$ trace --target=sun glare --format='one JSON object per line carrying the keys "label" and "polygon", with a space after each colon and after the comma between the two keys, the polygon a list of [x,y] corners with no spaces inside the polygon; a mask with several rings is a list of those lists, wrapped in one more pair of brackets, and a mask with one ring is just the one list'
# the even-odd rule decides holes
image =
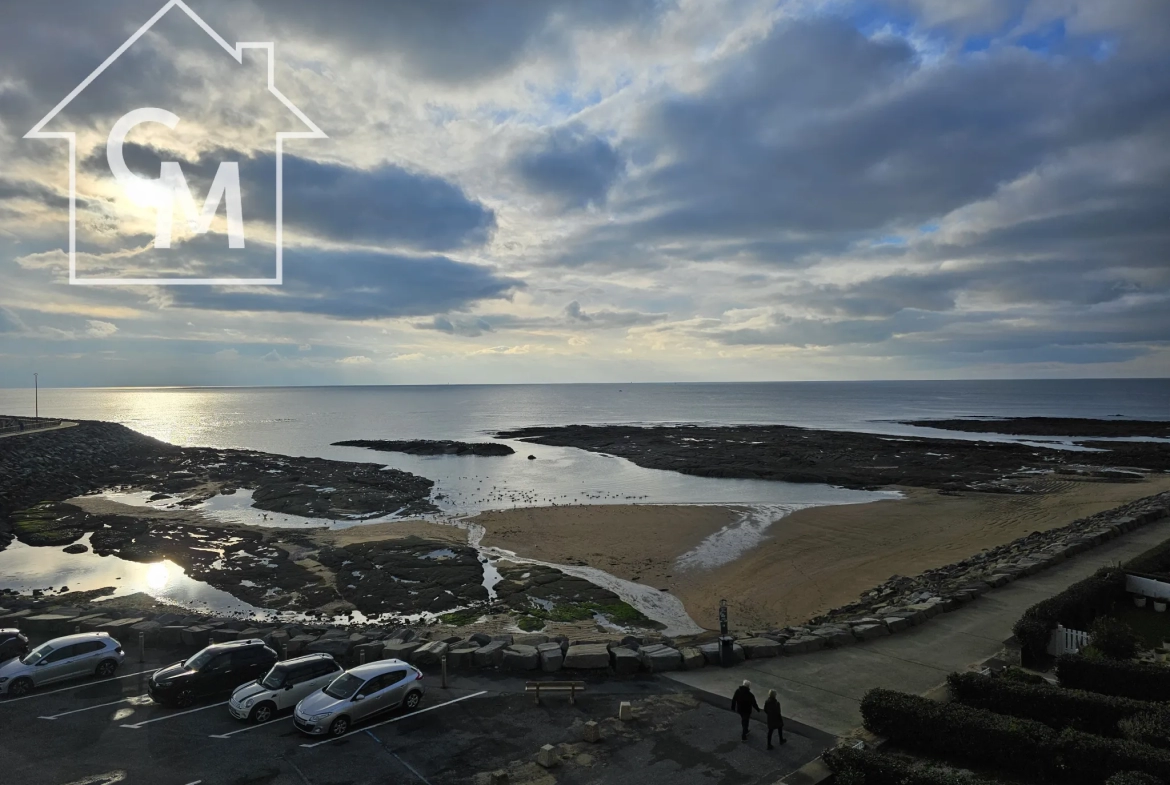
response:
{"label": "sun glare", "polygon": [[166,587],[169,581],[169,571],[166,563],[157,563],[150,566],[147,571],[146,578],[146,583],[149,588],[157,590]]}

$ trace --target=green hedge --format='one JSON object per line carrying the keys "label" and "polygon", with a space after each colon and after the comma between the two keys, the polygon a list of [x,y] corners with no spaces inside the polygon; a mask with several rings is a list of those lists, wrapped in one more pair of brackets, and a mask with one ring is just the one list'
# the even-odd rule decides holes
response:
{"label": "green hedge", "polygon": [[1123,565],[1125,569],[1135,572],[1150,574],[1165,574],[1170,573],[1170,538],[1133,558]]}
{"label": "green hedge", "polygon": [[1105,783],[1105,785],[1165,785],[1164,781],[1160,778],[1138,772],[1121,772],[1110,777]]}
{"label": "green hedge", "polygon": [[1109,611],[1117,601],[1125,598],[1125,573],[1113,568],[1103,568],[1095,574],[1070,586],[1062,592],[1028,608],[1014,626],[1013,632],[1031,658],[1045,655],[1052,629],[1058,624],[1074,629],[1087,630],[1097,616]]}
{"label": "green hedge", "polygon": [[1150,664],[1104,659],[1089,658],[1081,655],[1065,655],[1057,659],[1056,673],[1061,684],[1069,688],[1148,701],[1170,701],[1170,668]]}
{"label": "green hedge", "polygon": [[1140,772],[1170,780],[1170,752],[1125,739],[1112,739],[1068,729],[1059,732],[1037,721],[1008,716],[955,703],[942,704],[920,697],[875,688],[862,699],[861,712],[866,728],[906,748],[972,765],[993,767],[1016,775],[1059,782],[1098,785],[1110,776],[1123,771]]}
{"label": "green hedge", "polygon": [[823,753],[823,760],[834,773],[834,785],[996,785],[991,781],[937,767],[914,765],[890,756],[869,751],[841,747]]}
{"label": "green hedge", "polygon": [[1119,726],[1120,721],[1153,711],[1157,706],[1148,702],[1044,684],[1029,684],[999,677],[988,677],[973,673],[954,673],[947,678],[952,698],[963,705],[1021,718],[1038,721],[1056,729],[1071,728],[1104,736],[1117,737],[1124,735]]}

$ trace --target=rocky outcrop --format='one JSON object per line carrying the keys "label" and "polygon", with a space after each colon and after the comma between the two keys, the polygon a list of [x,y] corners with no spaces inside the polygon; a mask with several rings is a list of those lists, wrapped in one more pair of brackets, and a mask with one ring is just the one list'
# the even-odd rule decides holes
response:
{"label": "rocky outcrop", "polygon": [[412,455],[433,456],[437,455],[476,456],[506,456],[514,454],[514,449],[504,444],[488,442],[477,443],[443,440],[362,440],[335,441],[334,446],[350,446],[385,452],[399,452]]}
{"label": "rocky outcrop", "polygon": [[[891,485],[906,485],[944,490],[1014,493],[1031,492],[1032,486],[1022,480],[1033,470],[1132,468],[1170,471],[1170,445],[1150,442],[1098,443],[1101,452],[1068,451],[1013,443],[907,437],[892,438],[874,434],[817,430],[780,425],[706,426],[571,426],[527,428],[500,433],[500,437],[575,448],[618,456],[645,467],[708,477],[744,478],[833,484],[853,488],[871,489]],[[1134,474],[1107,472],[1096,477],[1101,480],[1130,481]]]}

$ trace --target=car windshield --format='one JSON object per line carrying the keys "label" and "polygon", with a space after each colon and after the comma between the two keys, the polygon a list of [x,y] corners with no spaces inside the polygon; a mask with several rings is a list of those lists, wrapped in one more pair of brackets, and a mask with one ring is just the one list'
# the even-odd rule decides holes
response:
{"label": "car windshield", "polygon": [[204,649],[183,663],[184,667],[193,670],[200,670],[214,657],[216,652],[210,649]]}
{"label": "car windshield", "polygon": [[49,644],[42,644],[20,660],[24,665],[34,665],[48,655],[54,650]]}
{"label": "car windshield", "polygon": [[351,674],[346,673],[334,680],[323,690],[325,694],[336,699],[347,699],[353,696],[361,685],[364,684],[364,680]]}
{"label": "car windshield", "polygon": [[287,677],[287,669],[276,666],[270,670],[261,683],[262,686],[268,689],[278,689],[282,687]]}

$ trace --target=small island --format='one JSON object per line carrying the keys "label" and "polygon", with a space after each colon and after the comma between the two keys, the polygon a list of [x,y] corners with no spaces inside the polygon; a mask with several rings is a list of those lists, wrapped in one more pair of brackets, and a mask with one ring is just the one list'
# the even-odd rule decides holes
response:
{"label": "small island", "polygon": [[430,456],[445,455],[468,456],[506,456],[514,454],[514,449],[507,445],[496,443],[473,443],[445,440],[359,440],[337,441],[333,446],[359,447],[384,452],[399,452],[413,455]]}

